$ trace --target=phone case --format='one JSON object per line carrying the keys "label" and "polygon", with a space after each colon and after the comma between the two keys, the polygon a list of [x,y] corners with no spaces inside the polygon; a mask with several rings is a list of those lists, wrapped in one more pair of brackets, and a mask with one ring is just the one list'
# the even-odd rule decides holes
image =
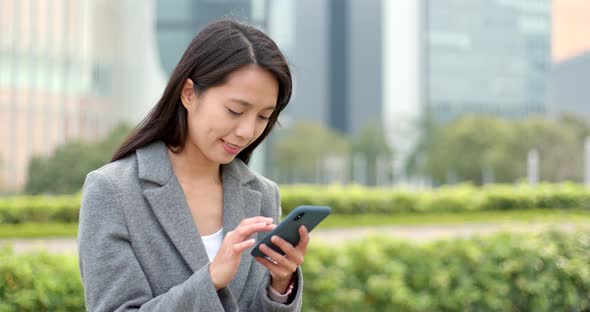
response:
{"label": "phone case", "polygon": [[265,244],[282,255],[286,254],[278,247],[273,244],[270,239],[273,235],[277,235],[293,245],[296,246],[300,239],[300,236],[298,230],[301,225],[305,225],[309,233],[324,219],[330,214],[331,210],[329,207],[323,206],[299,206],[290,213],[274,230],[269,233],[259,242],[255,246],[251,252],[251,255],[255,257],[265,257],[266,255],[259,250],[260,244]]}

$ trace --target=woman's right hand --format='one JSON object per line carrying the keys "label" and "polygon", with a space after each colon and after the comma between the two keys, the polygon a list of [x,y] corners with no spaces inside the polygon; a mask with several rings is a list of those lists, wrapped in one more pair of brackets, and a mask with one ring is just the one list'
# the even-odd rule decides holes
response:
{"label": "woman's right hand", "polygon": [[272,218],[259,216],[250,218],[243,219],[235,229],[226,234],[218,252],[211,263],[209,269],[212,281],[217,290],[224,288],[229,284],[237,272],[240,262],[242,252],[255,244],[255,239],[250,239],[250,236],[256,233],[270,231],[276,227]]}

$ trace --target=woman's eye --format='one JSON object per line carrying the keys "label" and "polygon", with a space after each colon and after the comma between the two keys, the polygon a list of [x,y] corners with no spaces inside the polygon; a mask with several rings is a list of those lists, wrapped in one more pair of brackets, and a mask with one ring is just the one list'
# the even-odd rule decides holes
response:
{"label": "woman's eye", "polygon": [[227,107],[228,112],[233,115],[236,116],[238,116],[242,114],[239,112],[234,111],[228,108]]}
{"label": "woman's eye", "polygon": [[266,121],[270,119],[270,117],[262,116],[260,114],[259,118]]}

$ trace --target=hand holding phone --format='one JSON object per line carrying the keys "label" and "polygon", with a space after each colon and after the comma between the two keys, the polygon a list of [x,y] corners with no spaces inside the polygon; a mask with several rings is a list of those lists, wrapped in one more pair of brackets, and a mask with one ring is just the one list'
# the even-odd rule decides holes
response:
{"label": "hand holding phone", "polygon": [[300,206],[289,213],[285,218],[274,230],[269,233],[259,242],[255,246],[251,252],[251,255],[255,257],[265,257],[266,255],[259,250],[259,245],[264,244],[282,255],[285,255],[284,251],[271,242],[270,238],[275,235],[279,236],[292,245],[296,246],[300,239],[299,231],[298,231],[301,225],[305,226],[308,232],[310,232],[322,221],[330,214],[331,210],[329,207],[321,206]]}

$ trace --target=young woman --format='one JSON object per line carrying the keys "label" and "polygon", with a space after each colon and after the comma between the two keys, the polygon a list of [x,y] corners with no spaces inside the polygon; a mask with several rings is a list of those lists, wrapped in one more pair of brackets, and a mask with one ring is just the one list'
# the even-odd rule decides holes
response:
{"label": "young woman", "polygon": [[303,281],[300,266],[305,255],[309,237],[305,227],[300,228],[301,241],[295,247],[276,236],[272,240],[287,254],[283,257],[265,245],[260,248],[269,258],[252,258],[250,253],[255,241],[276,226],[281,214],[279,191],[276,184],[249,169],[247,163],[253,151],[267,136],[290,99],[292,87],[291,74],[286,60],[274,42],[266,35],[252,26],[229,20],[222,20],[209,25],[193,39],[174,71],[159,102],[114,155],[111,163],[89,174],[84,185],[78,236],[80,269],[85,290],[86,308],[93,311],[300,311]]}

